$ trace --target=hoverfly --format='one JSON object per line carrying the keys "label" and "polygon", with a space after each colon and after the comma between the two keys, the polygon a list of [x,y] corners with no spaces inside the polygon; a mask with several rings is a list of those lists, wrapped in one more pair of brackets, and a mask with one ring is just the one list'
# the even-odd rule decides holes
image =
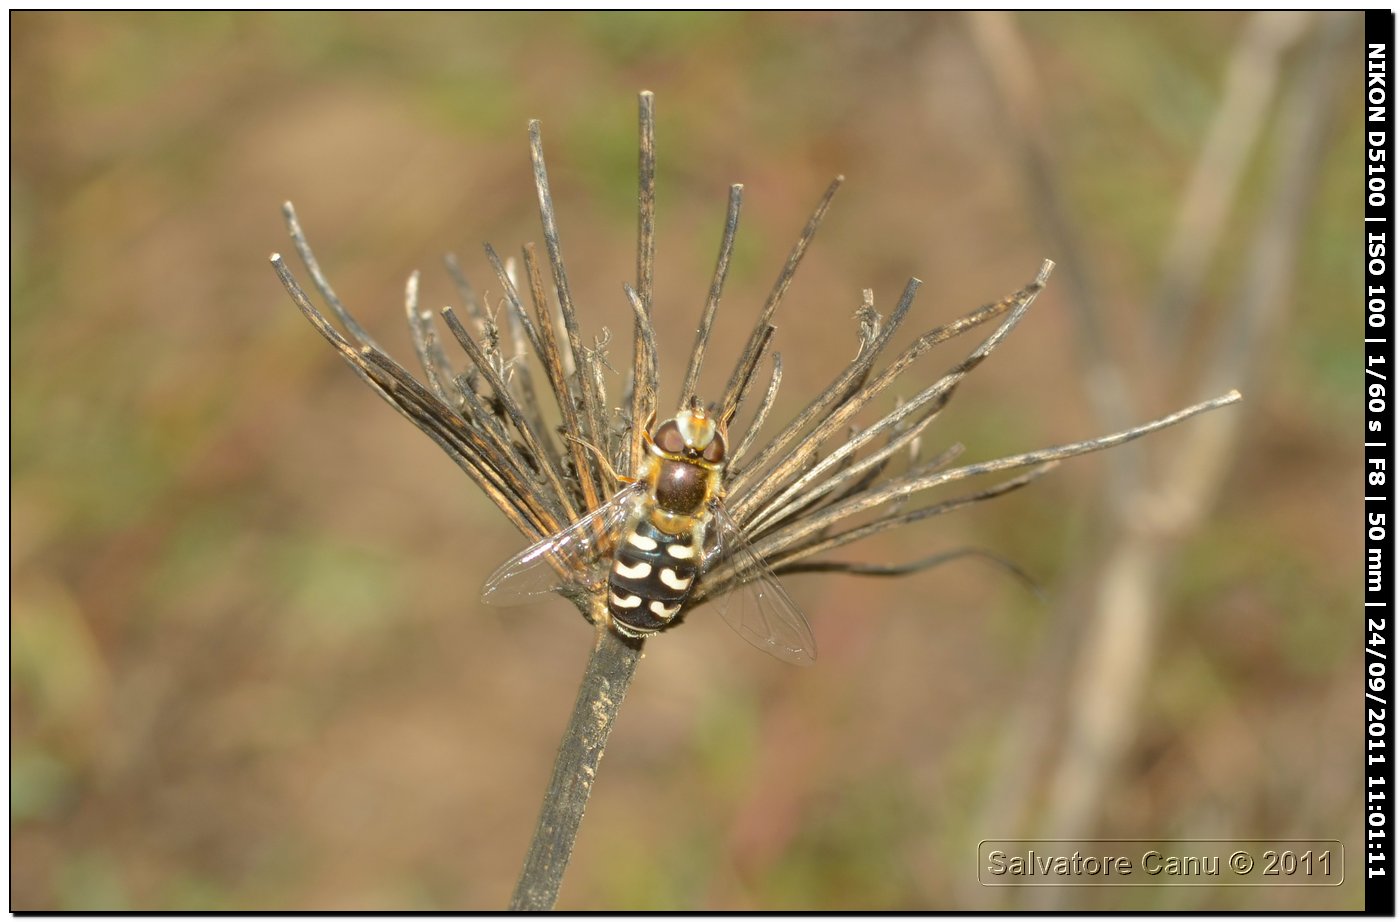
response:
{"label": "hoverfly", "polygon": [[735,563],[735,588],[715,601],[727,623],[754,646],[788,662],[807,666],[815,659],[815,640],[804,616],[765,563],[753,551],[740,526],[724,511],[721,499],[727,444],[713,408],[707,412],[695,401],[671,418],[642,432],[645,451],[637,480],[628,484],[600,508],[507,561],[487,579],[481,599],[491,605],[515,605],[549,592],[596,591],[606,583],[608,620],[614,630],[627,637],[641,638],[665,629],[682,613],[698,581],[724,560]]}

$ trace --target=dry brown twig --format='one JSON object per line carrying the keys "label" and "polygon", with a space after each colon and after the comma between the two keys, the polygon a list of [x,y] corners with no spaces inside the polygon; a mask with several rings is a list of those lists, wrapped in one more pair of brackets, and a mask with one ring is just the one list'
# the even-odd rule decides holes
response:
{"label": "dry brown twig", "polygon": [[[651,93],[641,93],[637,280],[623,292],[634,308],[634,332],[629,389],[617,412],[627,424],[612,428],[597,354],[587,348],[568,282],[545,166],[539,122],[529,123],[530,151],[551,279],[548,290],[533,244],[524,246],[522,260],[531,309],[527,310],[507,269],[489,246],[486,253],[504,293],[508,337],[499,337],[454,257],[447,264],[470,318],[483,334],[480,342],[448,307],[444,322],[471,362],[464,374],[445,356],[431,313],[419,311],[416,274],[406,288],[406,309],[426,387],[378,347],[339,300],[315,261],[290,203],[284,209],[293,244],[344,334],[317,308],[278,255],[271,263],[296,305],[363,380],[444,450],[531,542],[557,532],[605,503],[617,488],[607,461],[618,458],[625,472],[636,469],[637,434],[656,407],[657,361],[651,315],[655,194],[654,108]],[[1053,264],[1046,261],[1030,285],[925,333],[880,371],[874,365],[911,308],[920,282],[912,278],[890,317],[882,323],[867,292],[859,314],[859,353],[829,386],[761,448],[755,448],[782,379],[777,352],[751,425],[732,458],[756,457],[733,471],[726,486],[726,505],[777,573],[821,571],[893,576],[925,569],[962,555],[947,553],[906,564],[873,566],[807,559],[876,533],[1014,490],[1044,473],[1062,459],[1116,445],[1239,399],[1233,392],[1109,436],[948,469],[956,449],[923,463],[916,460],[920,437],[963,380],[1015,328],[1046,283]],[[641,654],[643,643],[599,630],[511,908],[552,908],[606,741]],[[756,384],[775,331],[773,319],[841,181],[838,176],[822,197],[773,285],[720,401],[723,417],[731,421]],[[863,428],[852,427],[932,347],[995,321],[994,331],[935,382]],[[692,396],[722,293],[739,218],[742,186],[734,185],[717,263],[682,390]],[[998,473],[1013,475],[1001,482],[910,509],[909,499],[933,488]],[[722,560],[698,583],[691,606],[719,597],[739,576]],[[607,625],[606,603],[601,590],[573,593],[570,599],[593,624]],[[544,375],[537,385],[526,359],[531,352]],[[513,352],[504,358],[499,340],[508,340]],[[555,431],[546,422],[555,414],[561,423]],[[907,454],[907,468],[890,462]],[[538,399],[547,390],[552,409]]]}

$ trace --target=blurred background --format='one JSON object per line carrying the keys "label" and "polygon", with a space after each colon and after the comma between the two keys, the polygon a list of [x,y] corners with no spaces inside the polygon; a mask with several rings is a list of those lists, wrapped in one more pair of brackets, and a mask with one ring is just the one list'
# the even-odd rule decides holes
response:
{"label": "blurred background", "polygon": [[[591,331],[631,329],[621,284],[634,278],[637,91],[656,91],[658,122],[657,307],[664,403],[676,395],[718,245],[728,183],[747,187],[737,251],[703,383],[716,393],[806,216],[833,175],[848,177],[776,320],[786,372],[773,423],[799,410],[856,352],[854,313],[867,286],[886,315],[911,274],[926,281],[898,343],[1027,283],[1047,256],[1060,264],[1047,293],[923,439],[927,455],[961,442],[970,461],[1099,435],[1239,386],[1246,401],[1119,451],[1071,461],[1029,489],[854,546],[843,558],[894,563],[957,547],[986,547],[1029,571],[1047,600],[976,558],[897,581],[796,575],[786,585],[810,616],[822,650],[815,669],[785,667],[702,616],[649,647],[612,738],[561,895],[560,908],[990,908],[1353,909],[1361,907],[1360,370],[1361,17],[1282,14],[1033,15],[12,13],[12,393],[11,904],[14,909],[474,909],[503,907],[515,882],[592,635],[563,601],[505,613],[477,605],[479,584],[525,542],[437,448],[359,382],[283,294],[266,257],[289,248],[278,207],[292,199],[327,274],[358,319],[406,364],[413,358],[401,308],[406,274],[421,267],[426,308],[456,301],[440,255],[455,250],[478,289],[499,296],[479,244],[507,253],[540,239],[526,144],[526,119],[540,118],[574,297]],[[1340,888],[985,889],[976,882],[976,843],[994,837],[1330,838],[1346,843],[1347,879]],[[901,382],[910,395],[973,347],[971,337],[939,348]]]}

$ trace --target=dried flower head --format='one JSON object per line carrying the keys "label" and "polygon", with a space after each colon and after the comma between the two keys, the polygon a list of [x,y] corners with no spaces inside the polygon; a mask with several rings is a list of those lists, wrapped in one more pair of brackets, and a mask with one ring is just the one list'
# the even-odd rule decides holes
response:
{"label": "dried flower head", "polygon": [[[643,92],[640,105],[639,230],[636,283],[623,286],[634,316],[631,364],[623,394],[609,396],[603,351],[607,335],[587,341],[573,300],[555,219],[538,122],[529,125],[530,150],[548,265],[548,281],[533,244],[523,246],[524,294],[512,270],[488,244],[485,251],[505,300],[499,315],[481,304],[454,257],[446,260],[467,317],[444,307],[441,318],[469,361],[461,371],[448,358],[432,314],[419,308],[417,273],[407,281],[406,311],[423,377],[421,381],[383,351],[344,306],[321,272],[289,203],[284,211],[293,244],[343,333],[313,304],[278,255],[271,261],[297,306],[364,381],[447,452],[532,543],[561,531],[603,506],[639,467],[644,429],[657,414],[658,361],[652,316],[655,179],[653,100]],[[725,508],[775,574],[816,571],[898,576],[941,563],[953,554],[882,566],[811,559],[879,532],[903,526],[1022,487],[1065,458],[1117,445],[1240,398],[1234,392],[1113,435],[960,466],[957,444],[926,459],[920,452],[922,436],[964,380],[1018,324],[1048,280],[1053,264],[1046,260],[1030,284],[923,334],[881,368],[876,366],[912,308],[920,282],[911,278],[890,314],[882,317],[867,289],[855,314],[856,356],[768,441],[759,443],[782,380],[782,358],[772,349],[777,310],[840,185],[839,176],[822,196],[780,272],[716,405],[721,425],[728,428],[745,402],[758,394],[752,420],[741,436],[733,431],[723,491]],[[551,906],[608,730],[635,666],[638,643],[600,634],[513,907],[540,908]],[[682,405],[692,400],[725,283],[740,215],[742,186],[732,186],[716,267],[682,386]],[[908,375],[932,348],[983,326],[991,331],[946,371],[871,423],[858,425],[858,416]],[[721,596],[743,578],[733,561],[721,557],[703,574],[688,602],[692,606]],[[917,507],[910,501],[925,491],[993,474],[1010,477]],[[570,595],[585,617],[607,624],[606,585]],[[772,371],[758,374],[767,357]]]}
{"label": "dried flower head", "polygon": [[[651,95],[642,94],[637,284],[622,286],[634,313],[632,366],[622,399],[609,401],[605,363],[606,330],[588,346],[572,297],[553,209],[538,122],[529,124],[530,148],[550,275],[547,285],[533,243],[522,247],[526,297],[510,269],[489,244],[484,248],[504,297],[503,311],[488,312],[452,256],[446,260],[468,320],[449,307],[440,311],[446,326],[470,361],[462,372],[448,358],[432,313],[419,309],[417,272],[406,284],[406,310],[423,376],[421,382],[383,351],[345,307],[321,272],[290,203],[283,206],[291,238],[319,293],[349,336],[341,333],[312,303],[279,257],[272,258],[282,282],[308,319],[372,388],[442,447],[531,542],[557,532],[606,503],[638,465],[642,431],[657,412],[657,353],[651,313],[655,176]],[[1046,260],[1032,283],[923,334],[880,370],[875,365],[910,312],[921,282],[911,278],[889,317],[880,316],[868,289],[856,314],[856,355],[828,386],[764,445],[757,444],[782,382],[781,355],[772,349],[778,308],[842,181],[839,176],[823,194],[775,282],[717,405],[727,428],[747,399],[762,390],[751,422],[730,453],[724,490],[727,509],[777,575],[802,571],[904,574],[945,561],[947,555],[887,566],[811,561],[812,557],[891,528],[907,525],[1026,485],[1063,458],[1110,447],[1237,399],[1233,393],[1117,434],[962,466],[953,466],[961,445],[922,460],[921,437],[964,380],[1017,325],[1046,283],[1054,264]],[[857,426],[858,415],[900,380],[935,346],[992,322],[992,332],[948,370],[869,425]],[[732,186],[714,275],[682,386],[682,406],[692,401],[727,274],[740,214],[742,186]],[[924,491],[994,473],[1012,473],[1007,480],[911,509],[910,499]],[[735,583],[734,567],[721,563],[698,584],[690,605],[720,596]],[[606,620],[602,586],[590,596],[572,599],[592,621]],[[771,351],[767,385],[758,389],[759,367]],[[555,406],[546,411],[540,396],[547,392]],[[545,380],[537,382],[531,354]]]}

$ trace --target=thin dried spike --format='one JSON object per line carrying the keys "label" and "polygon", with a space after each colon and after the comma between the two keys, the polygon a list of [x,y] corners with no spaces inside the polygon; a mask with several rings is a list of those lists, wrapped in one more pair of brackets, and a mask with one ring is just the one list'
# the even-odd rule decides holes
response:
{"label": "thin dried spike", "polygon": [[[634,343],[631,394],[631,418],[633,427],[640,425],[654,413],[657,389],[654,332],[651,328],[655,249],[655,130],[654,97],[650,91],[643,91],[639,97],[639,131],[637,279],[635,292],[629,290],[629,298],[635,295]],[[641,439],[631,438],[623,474],[628,476],[640,466]]]}
{"label": "thin dried spike", "polygon": [[593,468],[581,444],[583,438],[577,403],[563,365],[553,325],[549,321],[549,305],[533,244],[527,244],[523,252],[526,275],[528,279],[545,350],[545,366],[559,406],[567,435],[566,448],[572,458],[586,509],[591,512],[602,504],[592,473]]}
{"label": "thin dried spike", "polygon": [[544,435],[548,431],[537,399],[532,376],[524,356],[525,351],[521,336],[530,343],[541,363],[547,365],[544,346],[539,333],[524,307],[511,267],[503,263],[491,244],[487,243],[482,247],[502,287],[507,305],[507,316],[516,363],[516,371],[513,377],[519,384],[522,405],[527,417],[542,436],[542,444],[551,463],[558,463],[559,457],[553,442]]}
{"label": "thin dried spike", "polygon": [[777,555],[776,565],[788,568],[798,561],[852,543],[882,531],[911,524],[983,501],[1007,494],[1028,485],[1051,471],[1058,465],[1055,461],[1035,467],[1001,483],[908,512],[892,511],[863,525],[823,537],[817,541],[795,547]]}
{"label": "thin dried spike", "polygon": [[[610,329],[604,325],[600,334],[595,336],[591,347],[583,347],[588,360],[585,365],[592,373],[594,388],[601,409],[608,406],[607,398],[606,379],[603,373],[605,369],[617,373],[608,360],[608,348],[612,337]],[[601,441],[607,437],[609,428],[606,423],[606,411],[604,410],[600,422]]]}
{"label": "thin dried spike", "polygon": [[908,445],[908,455],[906,467],[911,468],[915,465],[920,454],[922,446],[922,437],[917,437]]}
{"label": "thin dried spike", "polygon": [[570,353],[576,357],[577,369],[574,376],[579,383],[578,389],[583,399],[583,412],[581,418],[585,425],[586,437],[601,447],[606,439],[607,431],[602,416],[603,397],[601,393],[602,373],[598,360],[598,351],[584,348],[577,338],[579,332],[577,323],[570,312],[564,310],[561,303],[561,310],[566,318],[565,327],[569,334]]}
{"label": "thin dried spike", "polygon": [[1203,402],[1145,424],[1099,438],[1066,444],[939,472],[897,478],[880,487],[815,513],[755,544],[755,549],[764,558],[770,557],[809,534],[816,533],[843,519],[901,497],[947,483],[997,472],[1035,466],[1113,447],[1175,424],[1193,416],[1236,402],[1241,399],[1239,392],[1233,390],[1223,396]]}
{"label": "thin dried spike", "polygon": [[824,441],[893,382],[910,364],[938,343],[1009,309],[1011,315],[958,367],[962,375],[988,355],[1020,320],[1043,288],[1053,263],[1047,260],[1033,283],[1010,297],[925,334],[871,381],[867,383],[806,435],[774,468],[741,499],[731,511],[743,523],[792,477],[808,458],[815,456]]}
{"label": "thin dried spike", "polygon": [[284,218],[288,231],[300,258],[312,277],[313,284],[345,328],[361,345],[370,345],[379,348],[373,339],[345,308],[321,270],[312,250],[301,229],[293,204],[289,201],[283,203]]}
{"label": "thin dried spike", "polygon": [[577,362],[569,340],[568,330],[563,313],[556,296],[549,302],[552,306],[552,313],[549,318],[555,332],[556,342],[560,350],[563,368],[568,376],[573,379],[577,373]]}
{"label": "thin dried spike", "polygon": [[444,382],[452,382],[455,374],[439,344],[431,322],[431,315],[418,311],[420,273],[415,270],[410,274],[405,291],[405,308],[414,347],[428,383],[435,395],[446,404],[451,405]]}
{"label": "thin dried spike", "polygon": [[[838,175],[829,186],[809,219],[778,277],[752,332],[744,354],[746,355],[756,347],[758,340],[766,335],[764,330],[771,325],[772,319],[808,247],[815,236],[835,194],[845,178]],[[744,381],[742,358],[730,379],[720,404],[723,408],[737,405],[740,389]]]}
{"label": "thin dried spike", "polygon": [[393,378],[384,374],[368,362],[369,355],[382,355],[370,347],[356,348],[349,343],[312,304],[279,255],[273,254],[271,262],[284,287],[298,307],[322,336],[335,347],[342,357],[367,384],[398,412],[433,439],[503,511],[525,535],[538,537],[541,533],[515,504],[496,474],[476,451],[462,441],[457,427],[463,423],[449,408],[431,398],[423,406],[403,390]]}
{"label": "thin dried spike", "polygon": [[443,255],[444,265],[457,290],[467,314],[475,323],[482,324],[486,322],[486,315],[475,290],[468,280],[455,253],[450,252]]}
{"label": "thin dried spike", "polygon": [[512,350],[512,359],[523,366],[527,356],[528,333],[526,328],[531,325],[518,296],[518,287],[516,283],[516,267],[514,257],[506,262],[504,269],[508,284],[506,287],[509,306],[507,313],[508,325]]}
{"label": "thin dried spike", "polygon": [[[537,321],[536,328],[541,332],[541,360],[558,406],[567,423],[571,406],[576,409],[579,399],[570,386],[571,376],[564,367],[560,350],[560,344],[556,328],[549,320],[549,307],[533,244],[526,244],[522,249],[527,278]],[[578,423],[576,415],[573,422]]]}
{"label": "thin dried spike", "polygon": [[[485,460],[467,437],[471,430],[463,430],[461,420],[441,405],[419,399],[421,394],[403,388],[390,376],[385,375],[381,386],[393,395],[390,402],[417,427],[432,438],[469,473],[485,493],[527,537],[535,540],[553,532],[552,524],[523,501],[500,469],[491,462]],[[374,370],[373,362],[385,357],[381,353],[367,352],[365,356]]]}
{"label": "thin dried spike", "polygon": [[[529,487],[527,468],[520,463],[508,439],[494,426],[471,426],[437,399],[393,359],[372,347],[363,347],[362,355],[370,367],[382,371],[398,393],[411,398],[417,405],[437,412],[441,415],[450,435],[475,449],[489,466],[498,474],[516,501],[530,512],[545,533],[551,533],[562,526],[553,512],[544,506]],[[474,393],[466,392],[467,401],[477,401],[474,412],[484,417],[489,415]]]}
{"label": "thin dried spike", "polygon": [[397,401],[390,399],[400,413],[442,448],[482,491],[530,541],[538,540],[546,534],[525,512],[521,510],[493,476],[489,466],[473,461],[461,452],[456,445],[441,434],[441,427],[435,424],[435,417],[416,408],[407,409]]}
{"label": "thin dried spike", "polygon": [[[444,417],[447,431],[452,438],[460,440],[471,448],[483,462],[500,469],[509,464],[509,458],[500,455],[481,435],[486,427],[470,425],[464,417],[442,402],[391,357],[373,347],[360,347],[359,354],[366,367],[382,385],[389,387],[397,394],[413,398],[417,405],[439,412]],[[478,408],[478,414],[485,413],[484,408]]]}
{"label": "thin dried spike", "polygon": [[[336,329],[314,305],[285,264],[280,254],[275,253],[270,256],[270,261],[281,282],[294,302],[313,326],[341,355],[360,377],[377,390],[378,386],[368,375],[359,356],[358,349],[349,343],[340,331]],[[388,400],[392,403],[392,399],[381,393]]]}
{"label": "thin dried spike", "polygon": [[483,247],[488,260],[491,265],[504,292],[508,307],[508,316],[521,326],[540,360],[544,360],[543,344],[538,330],[526,311],[519,294],[518,289],[512,274],[491,245],[487,243]]}
{"label": "thin dried spike", "polygon": [[[794,499],[773,515],[764,515],[765,521],[759,524],[746,526],[746,531],[752,535],[771,531],[815,508],[820,508],[836,501],[829,493],[814,493],[810,495],[804,494]],[[847,456],[837,466],[837,470],[832,479],[842,480],[855,462],[853,456]],[[806,471],[815,467],[815,458]],[[873,465],[877,469],[882,466],[878,461]]]}
{"label": "thin dried spike", "polygon": [[1002,556],[982,548],[966,547],[944,552],[904,564],[885,565],[835,561],[806,561],[794,562],[784,566],[778,576],[808,573],[836,573],[855,576],[886,577],[910,575],[970,557],[982,559],[994,564],[1014,577],[1038,598],[1044,601],[1044,595],[1036,581],[1024,570],[1013,562]]}
{"label": "thin dried spike", "polygon": [[478,450],[465,440],[457,428],[463,422],[446,405],[430,402],[422,406],[405,393],[395,380],[370,364],[366,354],[377,354],[372,347],[356,347],[350,344],[314,306],[279,256],[274,254],[271,261],[285,289],[313,326],[338,352],[355,373],[399,413],[431,437],[511,519],[527,535],[539,536],[539,532],[517,508],[513,499],[505,493],[506,487]]}
{"label": "thin dried spike", "polygon": [[537,434],[542,457],[547,464],[562,475],[560,454],[550,429],[541,415],[538,396],[530,376],[517,375],[514,380],[519,386],[519,403],[525,412],[527,421]]}
{"label": "thin dried spike", "polygon": [[385,386],[396,395],[396,403],[405,408],[416,426],[426,431],[431,429],[456,448],[480,459],[474,462],[491,488],[487,493],[498,505],[507,504],[519,513],[528,526],[532,535],[543,536],[556,532],[564,523],[537,501],[525,485],[522,474],[497,456],[499,449],[472,427],[464,424],[459,416],[445,412],[447,407],[436,402],[426,390],[410,386],[393,371],[393,359],[366,348],[365,358],[370,368],[388,373],[384,376]]}
{"label": "thin dried spike", "polygon": [[[841,485],[882,462],[917,438],[948,402],[956,382],[952,375],[948,375],[869,427],[855,434],[843,444],[822,458],[812,469],[793,481],[762,509],[756,512],[749,528],[756,533],[791,516],[800,509],[806,508]],[[858,462],[854,461],[855,452],[885,432],[892,431],[904,421],[918,414],[906,431],[898,434],[884,446]],[[844,461],[845,466],[823,482],[812,486],[813,481]]]}
{"label": "thin dried spike", "polygon": [[[838,492],[834,492],[826,504],[831,504],[842,501],[868,489],[888,466],[890,458],[886,458],[862,475],[855,483]],[[945,467],[962,454],[966,448],[960,443],[955,443],[932,459],[915,467],[911,458],[910,468],[905,474],[925,473]],[[916,436],[912,443],[916,445],[920,438]]]}
{"label": "thin dried spike", "polygon": [[[851,476],[855,478],[855,482],[839,490],[833,490],[829,498],[823,499],[819,505],[824,505],[846,497],[866,488],[885,472],[894,453],[881,456],[881,450],[877,454],[871,457],[874,462],[863,471],[851,472]],[[902,422],[892,427],[886,434],[886,447],[893,445],[904,435],[918,425],[917,419],[914,423]],[[904,446],[908,451],[910,465],[916,460],[922,439],[920,433],[916,433]],[[901,398],[896,398],[896,409],[905,403]],[[932,416],[937,411],[931,411],[928,415]]]}
{"label": "thin dried spike", "polygon": [[[506,456],[514,457],[514,449],[509,446],[509,439],[502,421],[492,407],[488,406],[483,395],[479,393],[475,385],[483,377],[473,363],[473,367],[454,379],[454,393],[459,396],[455,406],[458,412],[473,428],[489,436],[495,449]],[[523,464],[518,464],[517,468],[522,471],[528,468]]]}
{"label": "thin dried spike", "polygon": [[777,575],[783,576],[816,573],[882,577],[911,575],[936,566],[948,559],[948,554],[941,554],[904,564],[879,565],[847,561],[822,561],[798,562],[785,566],[780,573],[773,571]]}
{"label": "thin dried spike", "polygon": [[[913,513],[903,512],[915,494],[909,493],[901,494],[889,502],[885,511],[880,517],[859,527],[864,528],[875,524],[880,527],[869,531],[861,532],[860,536],[873,533],[880,528],[909,523],[977,501],[993,497],[1037,478],[1055,465],[1051,463],[1020,478],[1014,478],[992,487],[926,507]],[[921,475],[944,469],[963,452],[963,446],[955,444],[934,459],[918,468]],[[826,540],[831,534],[831,524],[806,535],[803,546]],[[828,508],[845,499],[862,494],[862,490],[851,488],[823,507]],[[937,512],[926,511],[937,507]]]}
{"label": "thin dried spike", "polygon": [[[827,467],[834,468],[833,476],[841,476],[857,462],[854,453],[848,453]],[[814,473],[826,458],[813,457],[809,465],[803,474],[803,479],[814,479]],[[859,426],[853,424],[848,426],[845,444],[849,444],[863,434],[866,430]],[[805,496],[802,502],[806,502]]]}
{"label": "thin dried spike", "polygon": [[445,308],[442,313],[446,323],[470,358],[487,380],[525,445],[528,457],[535,458],[540,468],[538,473],[547,483],[553,494],[556,515],[565,520],[577,518],[562,479],[562,472],[555,469],[552,459],[542,448],[543,433],[535,429],[509,390],[506,382],[489,363],[486,356],[450,308]]}
{"label": "thin dried spike", "polygon": [[903,476],[907,478],[917,478],[945,468],[951,462],[965,453],[965,447],[960,443],[956,443],[946,450],[931,460],[910,468]]}
{"label": "thin dried spike", "polygon": [[[468,437],[472,431],[449,406],[415,382],[409,374],[370,343],[358,349],[346,340],[314,306],[280,257],[274,253],[272,264],[289,295],[312,324],[337,350],[358,376],[398,412],[432,439],[502,511],[526,537],[537,539],[548,533],[541,522],[520,505],[520,498]],[[315,262],[289,204],[286,209],[290,230],[309,269]],[[359,328],[341,306],[336,315],[352,330]],[[338,304],[328,286],[317,285],[328,304]]]}
{"label": "thin dried spike", "polygon": [[[635,328],[637,337],[635,380],[642,385],[633,396],[633,424],[638,427],[645,425],[656,411],[657,350],[653,328],[639,293],[629,285],[624,284],[625,293],[633,309],[636,320]],[[626,474],[638,470],[639,462],[635,447],[629,459],[632,466]],[[641,439],[631,438],[632,445],[640,447]]]}
{"label": "thin dried spike", "polygon": [[[523,342],[516,341],[517,350],[512,360],[514,371],[507,383],[515,385],[519,393],[518,403],[525,415],[526,419],[539,435],[539,448],[549,464],[557,466],[559,458],[554,443],[548,436],[549,431],[541,414],[538,397],[533,381],[533,376],[519,347],[524,346]],[[518,325],[514,325],[512,329],[519,331]]]}
{"label": "thin dried spike", "polygon": [[696,388],[711,330],[727,277],[741,210],[743,185],[735,184],[730,187],[728,208],[720,248],[712,281],[683,383],[680,406],[688,405],[696,393]]}
{"label": "thin dried spike", "polygon": [[472,427],[463,428],[455,414],[444,412],[445,406],[441,407],[420,398],[419,394],[402,386],[401,382],[385,370],[382,353],[367,351],[362,355],[366,367],[382,389],[392,395],[392,402],[420,428],[433,433],[476,467],[499,494],[508,498],[512,505],[520,506],[516,492],[495,460],[490,457],[490,449]]}
{"label": "thin dried spike", "polygon": [[760,338],[753,342],[753,351],[742,357],[736,371],[738,386],[733,392],[732,401],[724,403],[720,412],[720,426],[727,427],[739,410],[747,394],[758,364],[771,343],[776,328],[770,325],[765,330]]}
{"label": "thin dried spike", "polygon": [[[1040,466],[1008,480],[978,491],[948,499],[907,513],[893,510],[877,519],[833,535],[822,534],[826,526],[807,528],[805,518],[801,524],[792,527],[795,536],[788,538],[780,534],[755,543],[754,548],[776,573],[780,568],[787,573],[797,561],[855,542],[880,532],[942,514],[1019,489],[1042,476],[1056,465],[1052,463]],[[727,591],[736,575],[733,563],[720,566],[710,577],[708,589],[701,585],[705,598],[713,598]]]}
{"label": "thin dried spike", "polygon": [[557,225],[544,160],[539,120],[531,120],[529,124],[530,151],[543,233],[552,269],[555,288],[567,333],[570,350],[580,368],[579,378],[584,408],[585,436],[595,445],[599,444],[603,428],[601,417],[601,399],[596,390],[596,380],[589,356],[582,350],[580,333],[562,256]]}
{"label": "thin dried spike", "polygon": [[[503,508],[509,500],[495,486],[491,479],[494,475],[482,455],[469,444],[462,441],[453,424],[434,417],[417,404],[406,398],[395,380],[370,364],[368,354],[379,354],[371,347],[357,347],[349,343],[315,307],[278,254],[273,254],[271,262],[283,285],[299,308],[321,335],[332,344],[359,377],[409,421],[426,432]],[[444,404],[438,416],[451,417],[461,422]]]}
{"label": "thin dried spike", "polygon": [[[1024,315],[1032,300],[1027,299],[981,344],[961,362],[936,382],[856,436],[832,451],[812,469],[790,483],[760,510],[755,512],[751,526],[756,531],[788,515],[798,507],[806,507],[835,483],[809,489],[811,481],[886,430],[899,425],[906,419],[927,407],[927,411],[913,424],[914,430],[900,441],[901,445],[911,442],[948,402],[961,380],[992,352]],[[875,461],[869,460],[858,466],[863,469]],[[800,501],[787,502],[800,493]],[[887,457],[890,451],[872,457]]]}
{"label": "thin dried spike", "polygon": [[503,265],[490,244],[484,244],[486,254],[501,283],[507,303],[507,315],[516,365],[513,380],[517,382],[526,416],[542,437],[541,443],[550,462],[557,465],[560,456],[552,440],[547,437],[548,430],[543,417],[529,365],[525,357],[525,342],[528,341],[541,363],[545,362],[543,342],[520,297],[512,260]]}
{"label": "thin dried spike", "polygon": [[647,316],[651,315],[654,274],[655,242],[655,201],[656,183],[654,95],[649,91],[639,93],[639,157],[637,283],[636,290]]}
{"label": "thin dried spike", "polygon": [[775,400],[782,377],[782,365],[780,353],[774,352],[772,356],[773,368],[768,388],[741,443],[729,456],[728,465],[732,470],[738,470],[735,466],[738,460],[744,456],[757,438],[765,422]]}
{"label": "thin dried spike", "polygon": [[[826,416],[832,408],[848,397],[864,383],[875,360],[888,343],[910,310],[915,296],[922,282],[912,277],[908,282],[892,316],[873,341],[867,339],[872,327],[862,322],[860,345],[857,356],[837,378],[815,399],[806,407],[762,450],[753,464],[731,485],[732,495],[742,494],[750,486],[758,472],[762,470],[795,438],[810,425]],[[868,306],[873,312],[873,294],[867,289],[863,294],[862,312]]]}

